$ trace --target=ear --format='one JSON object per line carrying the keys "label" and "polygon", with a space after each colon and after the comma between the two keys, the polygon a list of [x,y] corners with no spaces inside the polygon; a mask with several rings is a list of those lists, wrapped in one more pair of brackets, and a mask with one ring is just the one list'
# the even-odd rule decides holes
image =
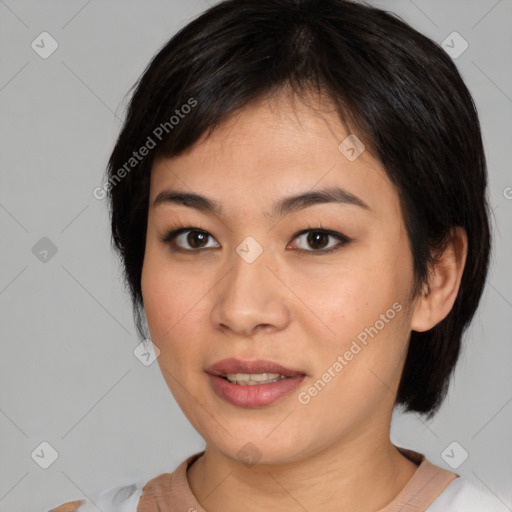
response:
{"label": "ear", "polygon": [[443,320],[448,314],[452,308],[457,296],[467,256],[467,234],[464,228],[458,226],[451,229],[448,240],[442,250],[441,254],[437,256],[435,264],[429,269],[428,282],[424,287],[421,296],[417,298],[411,321],[411,329],[420,332],[427,331]]}

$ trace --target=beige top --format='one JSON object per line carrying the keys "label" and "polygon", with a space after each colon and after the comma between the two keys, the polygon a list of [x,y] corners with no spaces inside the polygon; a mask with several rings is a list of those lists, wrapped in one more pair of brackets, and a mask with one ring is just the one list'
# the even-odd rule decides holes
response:
{"label": "beige top", "polygon": [[[140,499],[133,493],[133,506],[125,502],[117,501],[117,510],[127,510],[135,512],[207,512],[201,506],[191,491],[187,478],[187,469],[189,465],[202,455],[203,451],[189,457],[178,466],[174,472],[161,474],[145,483],[140,493]],[[398,495],[385,507],[377,512],[424,512],[443,492],[446,488],[458,475],[431,463],[420,453],[400,447],[396,447],[400,452],[419,467]],[[79,500],[65,503],[49,512],[85,512],[89,510],[87,500]]]}

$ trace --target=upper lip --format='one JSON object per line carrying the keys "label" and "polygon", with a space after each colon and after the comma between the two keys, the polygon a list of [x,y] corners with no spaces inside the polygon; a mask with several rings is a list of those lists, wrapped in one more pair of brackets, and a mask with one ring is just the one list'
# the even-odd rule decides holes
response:
{"label": "upper lip", "polygon": [[219,361],[206,368],[206,372],[213,375],[222,376],[239,373],[244,374],[275,373],[288,377],[291,377],[299,375],[305,375],[304,372],[283,367],[283,366],[275,362],[266,360],[259,360],[245,361],[231,358]]}

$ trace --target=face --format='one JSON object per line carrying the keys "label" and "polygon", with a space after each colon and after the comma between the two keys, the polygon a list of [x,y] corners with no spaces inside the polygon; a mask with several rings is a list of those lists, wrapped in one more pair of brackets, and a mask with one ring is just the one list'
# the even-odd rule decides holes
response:
{"label": "face", "polygon": [[357,438],[386,435],[408,343],[413,308],[409,298],[413,284],[412,258],[397,193],[380,164],[367,151],[359,152],[352,139],[339,146],[349,135],[325,100],[314,99],[314,109],[284,95],[252,105],[226,121],[184,155],[156,161],[152,171],[146,245],[142,276],[143,299],[152,341],[160,351],[158,361],[164,378],[185,415],[210,447],[234,461],[248,454],[262,463],[283,463],[299,460]]}

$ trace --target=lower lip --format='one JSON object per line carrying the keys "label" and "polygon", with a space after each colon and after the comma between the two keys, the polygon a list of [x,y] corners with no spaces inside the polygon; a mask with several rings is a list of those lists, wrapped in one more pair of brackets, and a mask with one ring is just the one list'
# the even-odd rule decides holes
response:
{"label": "lower lip", "polygon": [[303,375],[294,376],[271,383],[255,385],[245,385],[233,384],[221,377],[212,374],[208,374],[215,393],[220,397],[233,405],[243,407],[262,407],[273,403],[283,396],[289,393],[301,383],[305,376]]}

